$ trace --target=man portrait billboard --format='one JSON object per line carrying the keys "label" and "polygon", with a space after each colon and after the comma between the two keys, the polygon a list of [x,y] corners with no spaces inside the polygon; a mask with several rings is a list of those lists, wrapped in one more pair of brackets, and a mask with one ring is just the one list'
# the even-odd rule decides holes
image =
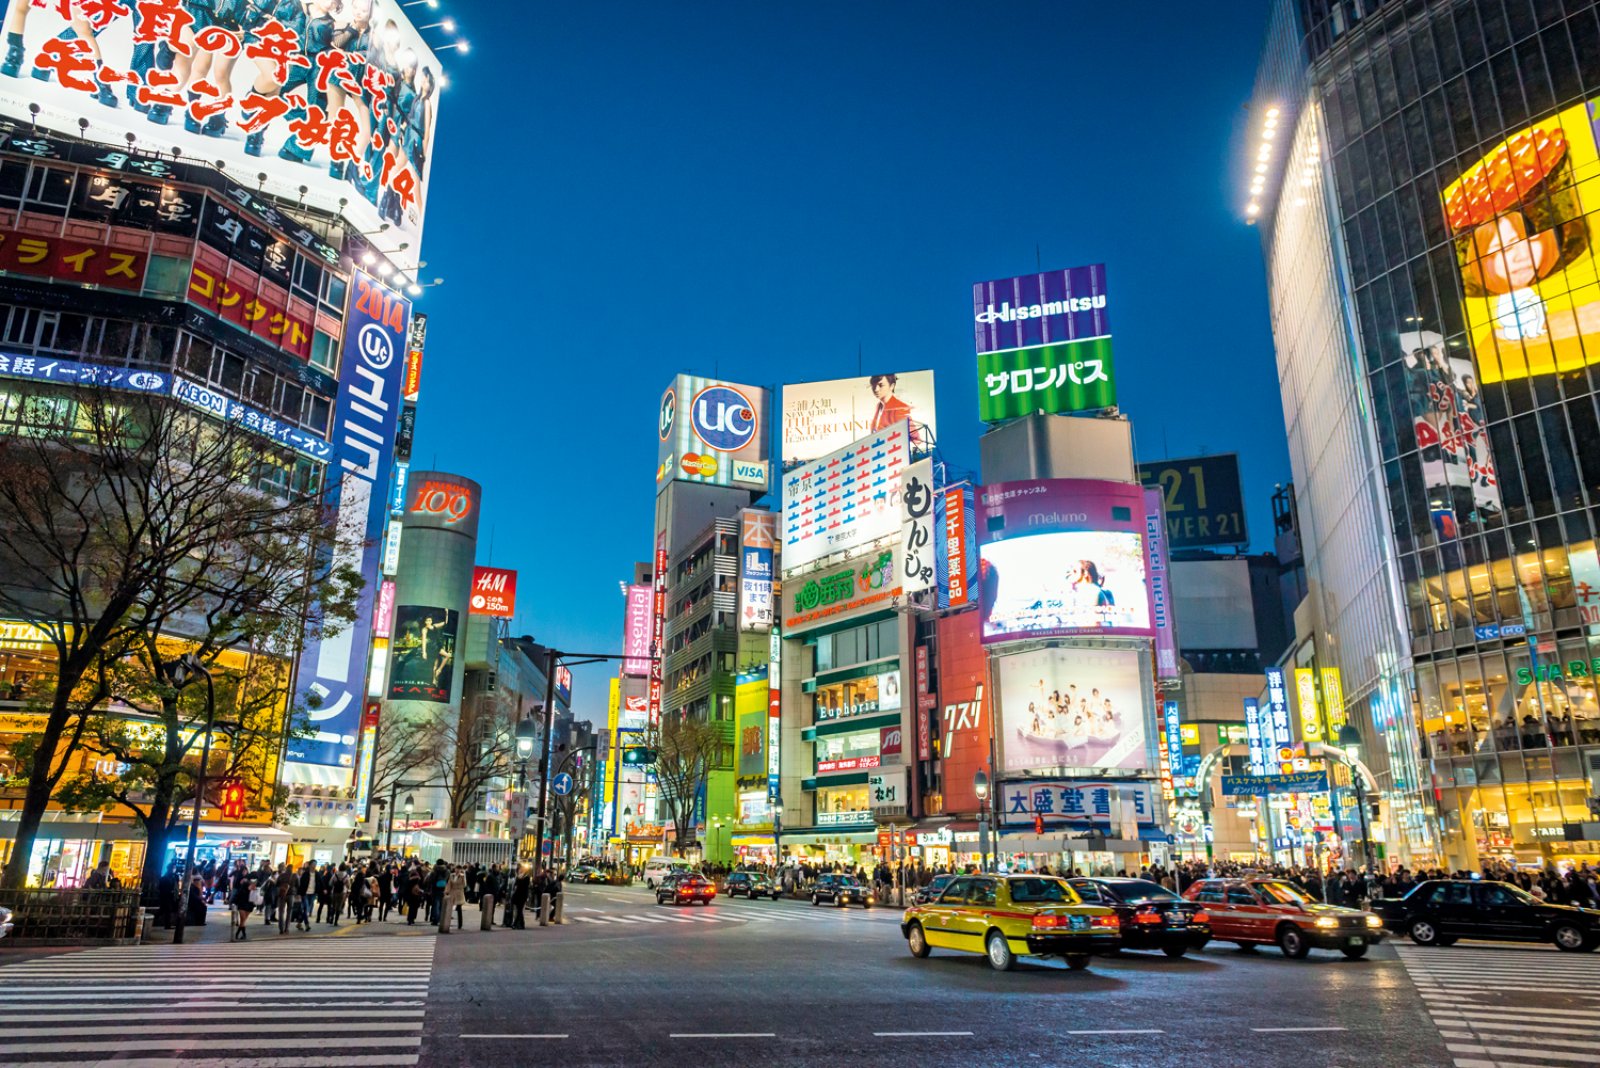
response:
{"label": "man portrait billboard", "polygon": [[391,669],[388,695],[390,700],[408,700],[448,703],[452,689],[459,619],[457,611],[427,606],[403,605],[396,610],[395,635],[391,649]]}
{"label": "man portrait billboard", "polygon": [[933,371],[922,370],[786,385],[782,395],[782,463],[784,471],[839,450],[874,432],[885,430],[901,420],[909,420],[910,449],[914,455],[929,452],[936,440],[936,415]]}

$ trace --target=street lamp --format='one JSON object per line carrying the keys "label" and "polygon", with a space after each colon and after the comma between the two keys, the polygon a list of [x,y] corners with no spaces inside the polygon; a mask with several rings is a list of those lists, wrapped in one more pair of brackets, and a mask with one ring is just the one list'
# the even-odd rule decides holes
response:
{"label": "street lamp", "polygon": [[1369,828],[1364,781],[1360,766],[1360,752],[1363,742],[1362,735],[1354,725],[1347,723],[1339,730],[1338,741],[1339,747],[1344,750],[1350,764],[1360,825],[1362,853],[1369,878],[1375,874],[1375,868]]}
{"label": "street lamp", "polygon": [[980,870],[988,871],[989,834],[987,821],[988,801],[990,794],[990,782],[986,773],[981,769],[974,773],[973,784],[974,792],[980,806],[978,815],[980,842]]}
{"label": "street lamp", "polygon": [[536,728],[531,717],[524,716],[520,721],[515,730],[515,735],[517,750],[519,757],[525,760],[532,754],[536,732]]}

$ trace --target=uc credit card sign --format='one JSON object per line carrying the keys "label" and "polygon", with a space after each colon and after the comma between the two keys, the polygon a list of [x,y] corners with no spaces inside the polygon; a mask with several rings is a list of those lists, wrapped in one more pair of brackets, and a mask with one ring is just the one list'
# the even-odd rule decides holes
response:
{"label": "uc credit card sign", "polygon": [[737,485],[764,490],[767,482],[769,393],[762,388],[679,374],[663,393],[658,410],[658,491],[673,480],[725,486]]}

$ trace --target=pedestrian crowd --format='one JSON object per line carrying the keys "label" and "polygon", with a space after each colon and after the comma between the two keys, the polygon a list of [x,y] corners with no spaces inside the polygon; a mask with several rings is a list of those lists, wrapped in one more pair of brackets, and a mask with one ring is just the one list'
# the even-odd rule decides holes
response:
{"label": "pedestrian crowd", "polygon": [[260,924],[286,935],[290,929],[309,933],[316,924],[336,928],[343,919],[357,925],[378,922],[402,922],[415,927],[419,919],[445,933],[464,925],[463,906],[476,903],[481,910],[503,907],[501,926],[518,930],[526,927],[525,911],[531,904],[537,909],[547,895],[552,908],[561,895],[562,881],[554,870],[524,865],[451,865],[440,859],[431,865],[416,857],[346,861],[338,864],[307,861],[298,867],[264,862],[252,870],[242,858],[231,865],[207,862],[190,877],[186,898],[180,894],[180,866],[172,864],[158,882],[155,924],[166,929],[174,925],[182,908],[185,926],[205,925],[209,907],[221,901],[229,907],[233,941],[248,940],[251,917],[260,914]]}

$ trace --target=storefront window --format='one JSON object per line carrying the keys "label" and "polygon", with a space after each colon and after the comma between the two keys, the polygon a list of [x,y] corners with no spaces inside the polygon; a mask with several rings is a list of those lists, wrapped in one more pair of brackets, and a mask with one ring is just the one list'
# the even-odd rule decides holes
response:
{"label": "storefront window", "polygon": [[877,767],[879,763],[879,731],[874,730],[816,739],[816,771],[820,773],[857,770]]}
{"label": "storefront window", "polygon": [[864,823],[872,820],[867,787],[863,785],[843,788],[823,788],[816,791],[817,805],[817,824],[821,826]]}
{"label": "storefront window", "polygon": [[883,674],[868,676],[817,688],[815,696],[815,721],[819,723],[857,716],[874,714],[883,711],[892,711],[900,709],[898,669]]}

